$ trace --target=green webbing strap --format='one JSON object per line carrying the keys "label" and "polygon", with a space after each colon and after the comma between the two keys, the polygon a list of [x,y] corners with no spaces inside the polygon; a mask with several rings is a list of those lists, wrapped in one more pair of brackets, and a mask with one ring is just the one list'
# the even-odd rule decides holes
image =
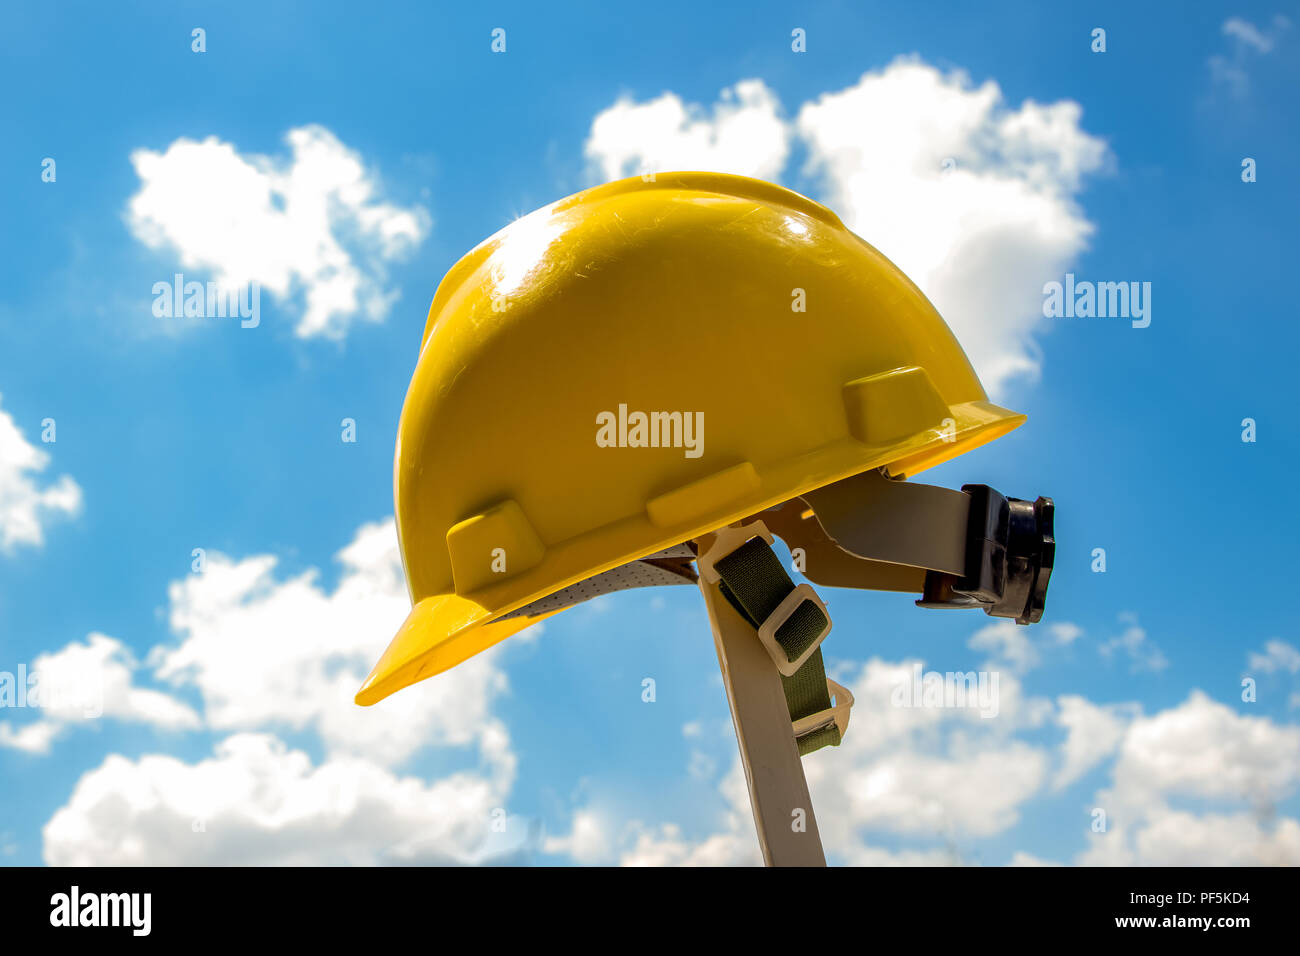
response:
{"label": "green webbing strap", "polygon": [[[720,590],[729,602],[756,630],[795,588],[776,555],[761,537],[752,539],[713,565],[721,579]],[[792,722],[831,708],[831,703],[821,651],[818,647],[792,677],[782,676],[782,683]],[[810,601],[804,601],[776,631],[775,639],[791,661],[797,659],[829,623],[823,611]],[[840,744],[840,729],[833,723],[797,739],[799,754],[803,756],[827,746]]]}

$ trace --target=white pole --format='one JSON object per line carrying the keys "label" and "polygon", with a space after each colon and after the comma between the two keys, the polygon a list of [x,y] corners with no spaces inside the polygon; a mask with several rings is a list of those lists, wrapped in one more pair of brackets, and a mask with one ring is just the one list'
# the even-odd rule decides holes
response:
{"label": "white pole", "polygon": [[764,860],[767,866],[825,866],[825,858],[778,670],[752,627],[729,603],[717,585],[700,578],[699,583],[707,608],[748,785],[753,813]]}

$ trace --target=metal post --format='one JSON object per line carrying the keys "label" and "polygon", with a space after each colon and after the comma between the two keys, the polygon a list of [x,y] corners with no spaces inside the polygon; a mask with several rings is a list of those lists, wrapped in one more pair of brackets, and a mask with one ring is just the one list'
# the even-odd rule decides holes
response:
{"label": "metal post", "polygon": [[797,749],[779,672],[748,622],[731,606],[716,584],[710,584],[702,578],[698,582],[706,604],[747,781],[755,823],[766,866],[825,866],[825,859],[800,756]]}

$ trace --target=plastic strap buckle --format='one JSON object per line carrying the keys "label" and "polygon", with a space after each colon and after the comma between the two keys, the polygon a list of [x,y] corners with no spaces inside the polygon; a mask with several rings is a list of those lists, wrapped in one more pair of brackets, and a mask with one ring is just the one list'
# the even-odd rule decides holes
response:
{"label": "plastic strap buckle", "polygon": [[[832,623],[823,601],[810,584],[805,582],[796,586],[757,629],[758,636],[782,675],[786,677],[792,677],[819,647],[831,630]],[[789,660],[787,653],[777,640],[776,634],[779,629],[804,602],[811,602],[820,610],[826,622],[825,627],[795,660]]]}
{"label": "plastic strap buckle", "polygon": [[834,704],[829,708],[802,718],[793,722],[793,732],[796,740],[831,726],[837,726],[841,740],[845,737],[854,700],[853,695],[844,687],[828,678],[826,682],[829,696],[834,699]]}
{"label": "plastic strap buckle", "polygon": [[713,532],[714,540],[707,550],[698,556],[697,563],[699,574],[707,583],[716,584],[722,579],[716,568],[716,563],[733,553],[754,537],[762,537],[770,547],[775,540],[763,521],[757,520],[746,524],[726,526]]}

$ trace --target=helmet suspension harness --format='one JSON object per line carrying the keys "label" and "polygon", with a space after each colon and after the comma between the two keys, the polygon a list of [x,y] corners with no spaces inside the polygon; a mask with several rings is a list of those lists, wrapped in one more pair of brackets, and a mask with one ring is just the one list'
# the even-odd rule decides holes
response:
{"label": "helmet suspension harness", "polygon": [[822,747],[839,745],[847,731],[853,698],[847,689],[826,677],[820,646],[832,628],[825,605],[809,583],[793,584],[772,548],[773,529],[808,555],[809,578],[840,586],[887,590],[921,590],[920,607],[978,609],[1028,625],[1040,620],[1054,557],[1053,504],[1049,497],[1030,502],[1006,498],[985,485],[967,485],[960,491],[893,480],[877,470],[849,478],[696,540],[700,588],[705,600],[743,764],[763,857],[767,865],[822,866],[825,860],[801,760]]}

